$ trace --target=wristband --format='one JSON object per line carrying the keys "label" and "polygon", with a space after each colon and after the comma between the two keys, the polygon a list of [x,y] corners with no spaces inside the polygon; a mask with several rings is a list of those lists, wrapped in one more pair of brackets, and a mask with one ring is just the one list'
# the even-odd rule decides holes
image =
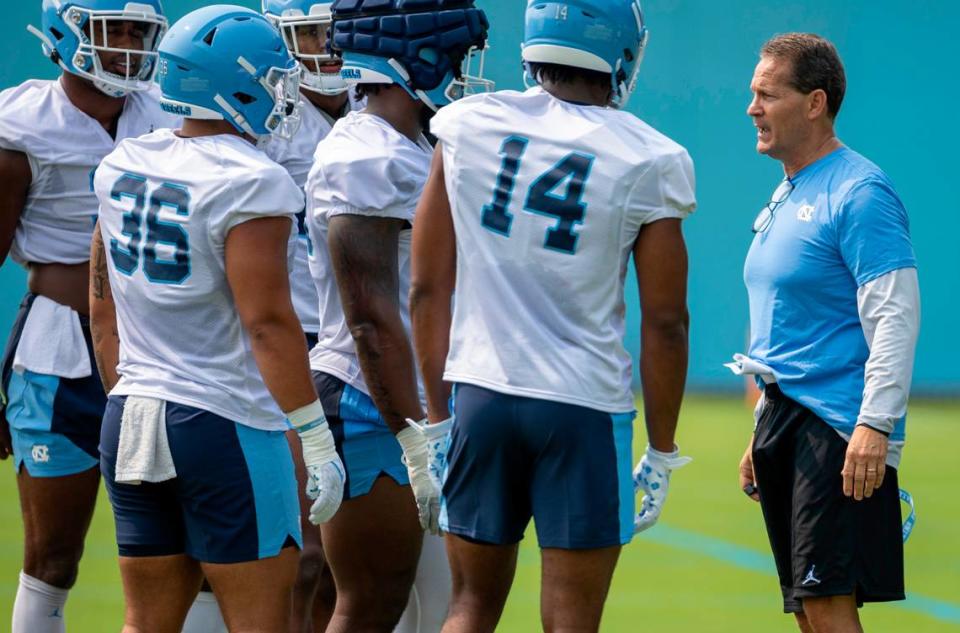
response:
{"label": "wristband", "polygon": [[323,408],[319,399],[313,402],[288,413],[287,418],[293,428],[301,432],[309,430],[325,422],[326,420]]}
{"label": "wristband", "polygon": [[889,439],[890,432],[879,428],[871,424],[863,422],[859,422],[856,426],[863,426],[875,431],[883,435]]}

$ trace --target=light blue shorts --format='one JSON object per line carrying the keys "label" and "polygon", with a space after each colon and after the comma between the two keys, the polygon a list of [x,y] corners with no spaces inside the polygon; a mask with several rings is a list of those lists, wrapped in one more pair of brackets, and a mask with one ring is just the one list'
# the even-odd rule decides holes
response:
{"label": "light blue shorts", "polygon": [[88,320],[81,316],[81,326],[91,361],[91,375],[83,378],[70,379],[28,371],[16,372],[12,369],[13,359],[25,322],[36,295],[30,294],[23,301],[8,342],[2,363],[2,387],[7,399],[5,414],[10,427],[14,452],[14,467],[18,471],[24,466],[31,477],[56,477],[72,475],[89,470],[99,463],[98,446],[101,422],[106,401],[104,390],[95,365]]}
{"label": "light blue shorts", "polygon": [[388,476],[401,485],[410,485],[406,468],[402,462],[402,448],[378,411],[373,401],[369,396],[331,375],[313,371],[314,382],[335,441],[336,447],[347,473],[344,495],[344,499],[356,498],[369,493],[377,478],[383,475]]}

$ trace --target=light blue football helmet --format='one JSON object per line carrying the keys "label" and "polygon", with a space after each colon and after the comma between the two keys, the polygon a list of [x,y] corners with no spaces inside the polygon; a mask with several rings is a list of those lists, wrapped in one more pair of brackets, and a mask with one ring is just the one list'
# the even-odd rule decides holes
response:
{"label": "light blue football helmet", "polygon": [[[341,94],[347,91],[348,87],[340,74],[342,60],[331,53],[326,45],[327,34],[332,24],[332,1],[320,2],[314,0],[262,0],[262,12],[280,31],[288,48],[301,64],[301,88],[329,96]],[[315,48],[318,52],[305,52],[300,48],[303,38],[316,38]]]}
{"label": "light blue football helmet", "polygon": [[624,107],[635,88],[648,37],[639,0],[529,0],[525,20],[525,35],[522,47],[522,57],[525,65],[532,62],[567,66],[610,74],[612,85],[612,106]]}
{"label": "light blue football helmet", "polygon": [[[98,89],[112,97],[120,97],[130,92],[149,89],[157,66],[157,47],[167,28],[167,23],[160,0],[138,0],[132,3],[125,0],[42,0],[41,29],[31,25],[26,28],[41,40],[44,54],[65,71],[91,80]],[[142,24],[143,37],[143,49],[109,47],[108,32],[119,22],[136,22]],[[105,69],[100,53],[107,55],[121,53],[125,55],[125,62],[110,65],[111,70],[120,67],[125,71],[121,74]]]}
{"label": "light blue football helmet", "polygon": [[260,140],[272,134],[290,139],[299,127],[299,88],[300,66],[288,51],[279,33],[263,15],[244,7],[229,5],[213,5],[190,12],[171,27],[159,47],[159,82],[162,94],[161,107],[168,112],[188,118],[230,121],[238,131]]}
{"label": "light blue football helmet", "polygon": [[482,76],[489,23],[483,11],[474,6],[474,0],[337,0],[333,6],[333,21],[331,49],[343,55],[342,76],[347,84],[380,83],[396,84],[404,88],[410,96],[435,110],[463,96],[493,90],[493,82]]}

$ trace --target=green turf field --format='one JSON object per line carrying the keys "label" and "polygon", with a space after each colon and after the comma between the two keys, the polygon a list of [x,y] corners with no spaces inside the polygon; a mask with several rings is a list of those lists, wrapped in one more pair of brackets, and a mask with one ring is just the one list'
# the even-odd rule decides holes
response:
{"label": "green turf field", "polygon": [[[695,461],[676,474],[662,522],[625,548],[606,609],[603,630],[613,632],[708,632],[765,633],[796,630],[791,617],[780,614],[780,599],[758,507],[737,490],[736,469],[751,427],[750,413],[739,400],[697,397],[685,403],[678,440]],[[911,406],[908,448],[901,469],[901,484],[913,493],[918,507],[918,525],[906,548],[908,601],[894,605],[872,605],[863,612],[866,630],[871,633],[960,632],[960,538],[956,538],[960,517],[960,462],[955,455],[960,442],[960,403],[920,402]],[[78,581],[67,605],[66,616],[68,633],[120,631],[122,605],[109,505],[102,494]],[[21,557],[21,526],[13,475],[5,464],[0,486],[0,630],[7,630]],[[517,578],[500,629],[509,632],[529,632],[539,630],[538,587],[538,557],[532,531],[521,554]]]}

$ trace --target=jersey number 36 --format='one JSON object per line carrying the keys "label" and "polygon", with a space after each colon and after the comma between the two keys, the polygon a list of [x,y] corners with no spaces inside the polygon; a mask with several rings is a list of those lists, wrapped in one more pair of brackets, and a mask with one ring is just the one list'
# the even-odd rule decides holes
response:
{"label": "jersey number 36", "polygon": [[[183,227],[175,223],[160,221],[159,216],[160,210],[165,206],[171,209],[179,216],[188,216],[190,195],[184,186],[166,183],[151,188],[145,177],[133,174],[125,174],[117,180],[111,192],[111,197],[118,201],[124,198],[134,199],[133,208],[124,214],[122,220],[122,234],[130,237],[125,247],[121,246],[118,239],[112,239],[110,245],[111,256],[117,270],[131,276],[141,264],[146,278],[153,283],[176,284],[184,282],[190,275],[189,241],[187,233]],[[173,251],[173,259],[161,259],[157,253],[157,243],[169,245]],[[147,207],[144,223],[144,211]]]}
{"label": "jersey number 36", "polygon": [[[550,169],[541,175],[530,185],[525,199],[524,210],[536,214],[555,217],[558,223],[547,231],[544,248],[570,254],[575,254],[579,235],[573,229],[583,222],[587,208],[583,200],[584,191],[595,157],[586,153],[574,152],[569,154]],[[524,137],[510,136],[503,142],[500,152],[502,163],[494,191],[493,201],[482,209],[481,218],[482,226],[494,232],[509,238],[514,217],[509,210],[522,158],[530,142]],[[565,182],[567,191],[561,195],[554,192]]]}

